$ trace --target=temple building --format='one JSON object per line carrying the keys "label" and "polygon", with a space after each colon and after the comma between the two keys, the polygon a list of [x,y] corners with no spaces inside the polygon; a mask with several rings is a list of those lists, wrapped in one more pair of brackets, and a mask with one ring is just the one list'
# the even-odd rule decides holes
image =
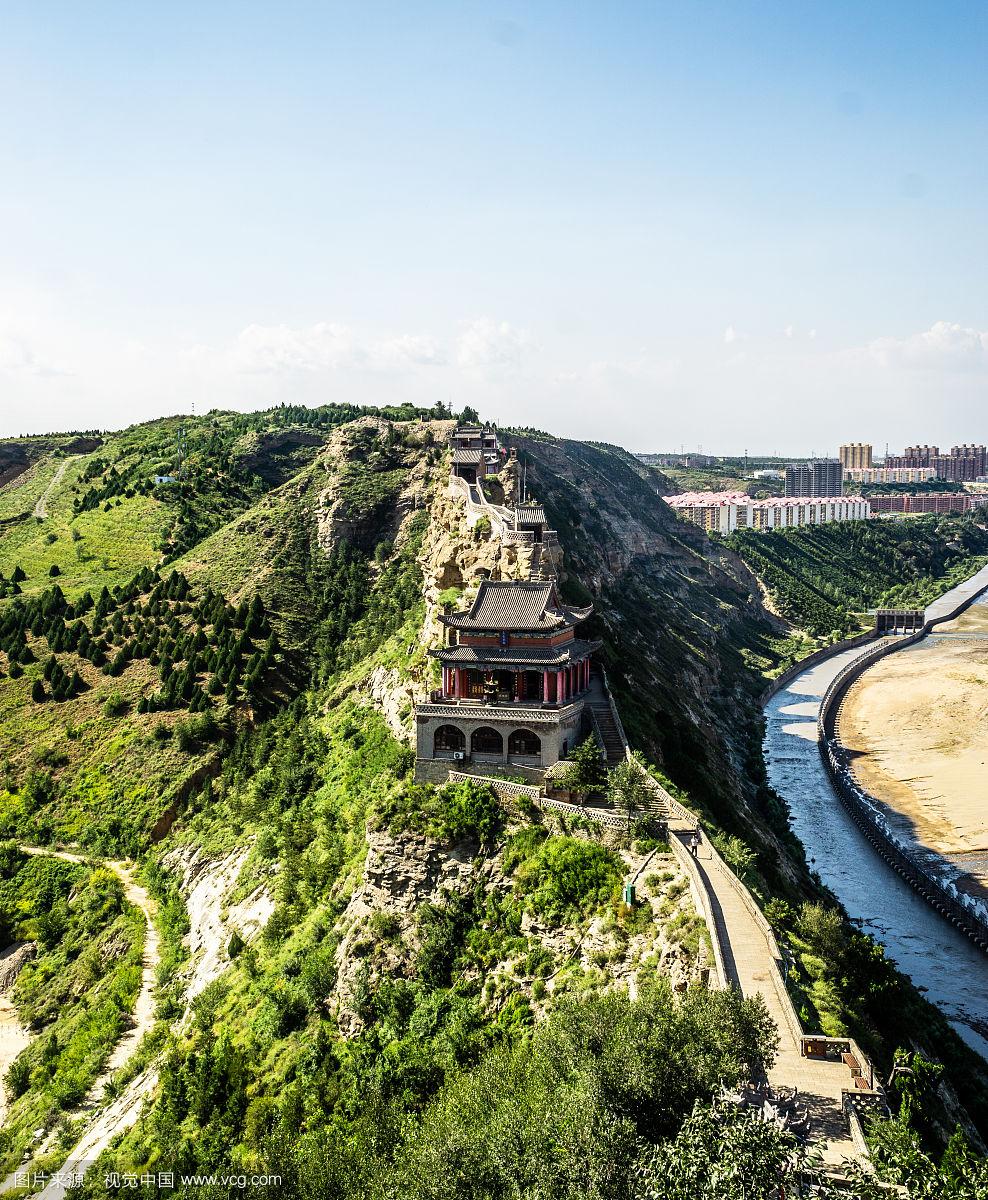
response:
{"label": "temple building", "polygon": [[471,609],[440,617],[447,629],[448,645],[430,652],[442,664],[442,687],[432,694],[431,702],[416,705],[416,776],[421,780],[442,781],[451,767],[465,763],[496,765],[535,778],[571,751],[590,730],[586,701],[591,689],[591,656],[602,644],[577,638],[576,627],[590,615],[592,608],[568,608],[561,603],[554,578],[542,581],[482,581]]}
{"label": "temple building", "polygon": [[464,479],[469,484],[479,483],[490,470],[494,471],[498,469],[501,452],[496,429],[488,425],[482,426],[461,425],[456,428],[450,438],[452,453],[452,474]]}

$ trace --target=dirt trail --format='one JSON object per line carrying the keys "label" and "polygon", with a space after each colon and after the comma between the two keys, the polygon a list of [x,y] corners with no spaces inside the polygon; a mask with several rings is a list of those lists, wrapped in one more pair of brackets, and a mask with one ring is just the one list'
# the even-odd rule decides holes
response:
{"label": "dirt trail", "polygon": [[82,456],[76,455],[70,455],[60,464],[55,474],[37,501],[32,515],[40,521],[48,517],[47,503],[54,491],[59,485],[69,466],[73,461]]}
{"label": "dirt trail", "polygon": [[[5,993],[0,995],[0,1080],[4,1075],[9,1067],[30,1041],[30,1034],[21,1024],[15,1006]],[[0,1083],[0,1125],[4,1119],[8,1105],[5,1088]],[[16,946],[0,955],[0,971],[4,968],[6,960],[16,952]]]}
{"label": "dirt trail", "polygon": [[[129,865],[121,861],[94,859],[84,855],[38,847],[22,846],[22,851],[27,854],[52,857],[71,863],[100,865],[112,871],[122,883],[126,899],[143,913],[147,925],[142,958],[141,986],[132,1015],[133,1024],[118,1041],[103,1070],[90,1088],[81,1105],[67,1115],[70,1120],[94,1111],[100,1103],[106,1083],[130,1058],[154,1022],[154,991],[160,958],[159,937],[153,920],[154,904],[146,890],[134,881]],[[107,1119],[126,1097],[134,1101],[134,1115],[136,1119],[138,1097],[132,1095],[135,1085],[147,1081],[147,1072],[134,1080],[117,1101],[98,1115],[84,1131],[80,1140],[70,1152],[61,1173],[65,1175],[80,1169],[79,1164],[94,1158],[120,1126],[119,1122]],[[42,1194],[49,1197],[63,1194],[66,1188],[52,1180]],[[0,1185],[0,1193],[21,1185],[13,1172]],[[49,1151],[51,1134],[37,1152]],[[19,1171],[30,1169],[29,1164],[23,1164]]]}

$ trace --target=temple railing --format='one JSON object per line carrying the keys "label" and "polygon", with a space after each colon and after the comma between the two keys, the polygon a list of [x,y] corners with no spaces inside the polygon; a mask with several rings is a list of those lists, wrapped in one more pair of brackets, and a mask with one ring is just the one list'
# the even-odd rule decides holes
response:
{"label": "temple railing", "polygon": [[454,770],[450,770],[448,774],[449,782],[454,783],[472,781],[488,784],[499,794],[511,796],[526,796],[537,802],[541,796],[539,787],[497,777],[477,774]]}
{"label": "temple railing", "polygon": [[540,707],[515,703],[487,704],[482,701],[439,702],[421,703],[416,706],[416,716],[428,718],[447,716],[462,719],[510,720],[519,723],[531,721],[544,722],[557,722],[578,714],[583,706],[582,697],[579,702],[558,706],[549,705]]}
{"label": "temple railing", "polygon": [[584,819],[611,828],[626,830],[628,826],[628,817],[612,810],[592,808],[546,797],[540,797],[539,804],[542,809],[561,813],[570,817]]}

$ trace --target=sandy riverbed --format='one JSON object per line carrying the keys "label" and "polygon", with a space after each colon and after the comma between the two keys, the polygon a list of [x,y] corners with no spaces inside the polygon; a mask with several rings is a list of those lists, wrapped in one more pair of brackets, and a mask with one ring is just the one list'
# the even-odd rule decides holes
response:
{"label": "sandy riverbed", "polygon": [[916,840],[948,858],[980,884],[988,888],[988,637],[961,638],[955,635],[988,634],[988,603],[983,601],[937,631],[954,637],[933,636],[911,648],[881,660],[854,684],[845,700],[840,721],[841,741],[858,755],[854,770],[863,787],[911,823]]}

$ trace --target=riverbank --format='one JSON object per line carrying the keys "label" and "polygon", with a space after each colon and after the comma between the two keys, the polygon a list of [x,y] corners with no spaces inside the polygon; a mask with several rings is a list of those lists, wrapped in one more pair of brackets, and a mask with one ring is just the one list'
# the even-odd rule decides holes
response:
{"label": "riverbank", "polygon": [[853,756],[853,773],[863,789],[885,805],[894,824],[907,837],[942,856],[958,872],[957,887],[988,899],[988,815],[984,803],[988,757],[988,601],[983,599],[919,643],[874,664],[851,686],[840,711],[839,739]]}
{"label": "riverbank", "polygon": [[[945,1015],[966,1043],[988,1061],[988,958],[925,901],[877,855],[841,804],[818,751],[817,726],[822,698],[838,675],[863,653],[862,647],[844,648],[812,663],[786,682],[765,704],[766,732],[763,749],[770,786],[786,801],[793,831],[804,847],[809,865],[841,902],[852,919],[884,945],[899,967]],[[988,584],[987,567],[940,598],[926,610],[927,621],[947,617],[975,599]],[[938,625],[934,638],[958,636],[953,622]]]}

